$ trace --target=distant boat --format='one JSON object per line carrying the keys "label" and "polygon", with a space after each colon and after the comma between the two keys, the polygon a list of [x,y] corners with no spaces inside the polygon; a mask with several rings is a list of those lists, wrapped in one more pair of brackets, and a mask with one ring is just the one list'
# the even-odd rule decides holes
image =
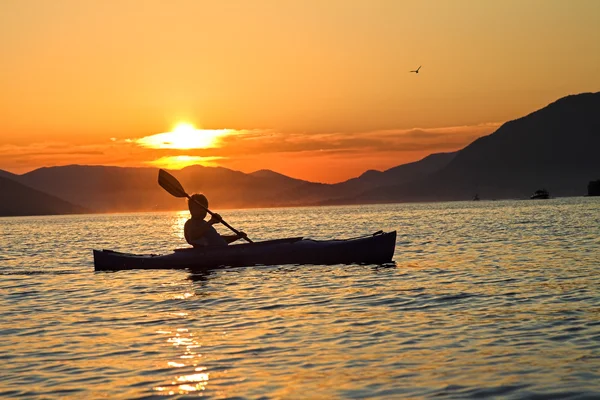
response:
{"label": "distant boat", "polygon": [[542,189],[534,192],[534,194],[529,198],[532,199],[549,199],[550,197],[550,195],[548,191],[544,189]]}
{"label": "distant boat", "polygon": [[600,179],[597,180],[589,182],[588,187],[588,196],[600,196]]}
{"label": "distant boat", "polygon": [[480,199],[478,195],[479,194],[475,194],[474,198],[473,196],[473,201],[479,201]]}

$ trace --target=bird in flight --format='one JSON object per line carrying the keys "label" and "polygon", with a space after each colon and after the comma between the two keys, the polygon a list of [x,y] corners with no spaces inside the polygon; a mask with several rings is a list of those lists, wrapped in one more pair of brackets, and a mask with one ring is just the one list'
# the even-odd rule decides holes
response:
{"label": "bird in flight", "polygon": [[412,73],[413,72],[418,74],[421,67],[420,65],[416,70],[408,71]]}

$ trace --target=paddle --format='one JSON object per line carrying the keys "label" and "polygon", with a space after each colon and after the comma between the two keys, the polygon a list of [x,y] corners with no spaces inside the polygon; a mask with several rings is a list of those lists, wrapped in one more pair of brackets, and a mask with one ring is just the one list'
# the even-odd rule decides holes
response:
{"label": "paddle", "polygon": [[[160,168],[158,176],[158,181],[159,185],[173,196],[181,198],[185,197],[191,200],[191,196],[187,194],[182,186],[178,180],[170,174],[164,170]],[[221,218],[220,222],[236,234],[239,235],[241,233],[227,223]],[[215,214],[209,210],[209,209],[199,202],[194,200],[198,204],[212,216]],[[247,236],[243,236],[243,239],[250,243],[254,243]]]}

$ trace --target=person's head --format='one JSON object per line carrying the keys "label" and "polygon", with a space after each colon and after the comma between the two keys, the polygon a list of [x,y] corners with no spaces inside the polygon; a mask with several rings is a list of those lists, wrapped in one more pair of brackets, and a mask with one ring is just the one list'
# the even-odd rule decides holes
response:
{"label": "person's head", "polygon": [[[208,207],[208,199],[202,194],[193,194],[189,200],[188,198],[188,207],[191,214],[193,218],[199,218],[204,219],[207,213],[205,208],[209,208]],[[203,204],[204,208],[197,203]]]}

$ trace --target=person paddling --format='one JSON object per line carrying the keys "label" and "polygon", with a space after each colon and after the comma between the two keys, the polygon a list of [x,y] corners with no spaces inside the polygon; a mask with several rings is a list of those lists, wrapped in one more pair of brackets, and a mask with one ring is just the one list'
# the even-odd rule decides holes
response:
{"label": "person paddling", "polygon": [[229,235],[220,235],[213,225],[222,221],[221,215],[214,213],[208,222],[204,220],[207,214],[208,204],[208,199],[202,194],[193,194],[188,200],[188,206],[191,216],[186,222],[184,226],[184,234],[186,241],[194,247],[211,246],[225,246],[239,239],[246,237],[245,232],[239,232],[239,234]]}

